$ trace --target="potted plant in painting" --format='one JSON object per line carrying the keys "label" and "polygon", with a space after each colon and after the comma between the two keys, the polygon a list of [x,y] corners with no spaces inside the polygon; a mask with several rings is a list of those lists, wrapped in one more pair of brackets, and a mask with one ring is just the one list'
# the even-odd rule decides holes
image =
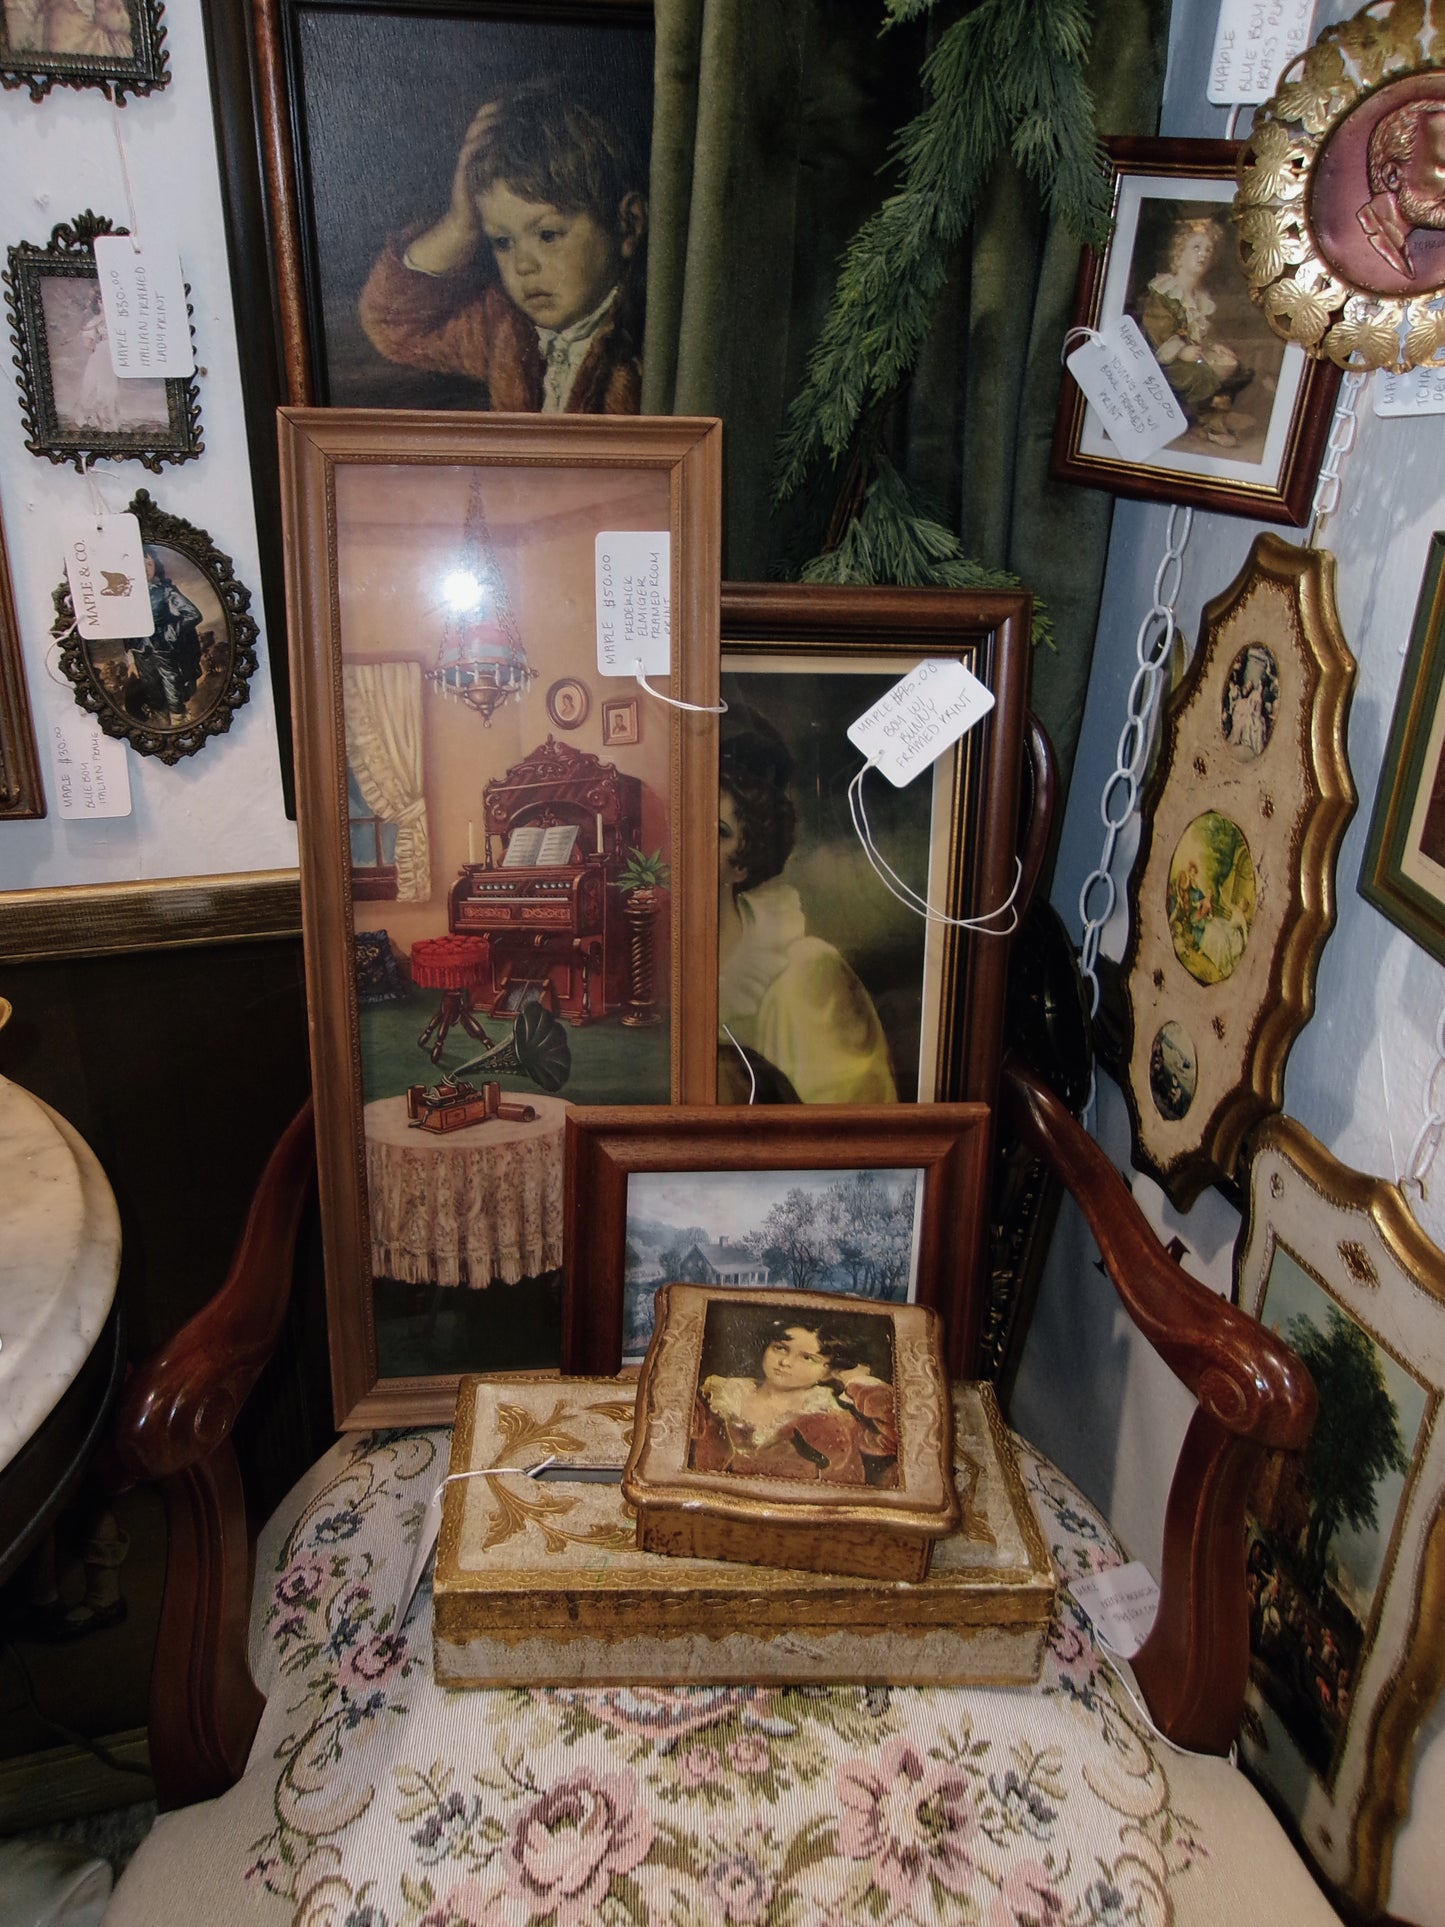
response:
{"label": "potted plant in painting", "polygon": [[623,909],[630,931],[630,979],[628,1003],[621,1020],[624,1026],[639,1028],[655,1026],[663,1020],[657,1006],[655,976],[655,928],[670,881],[670,870],[659,849],[649,855],[636,847],[630,851],[628,861],[614,881],[623,898]]}

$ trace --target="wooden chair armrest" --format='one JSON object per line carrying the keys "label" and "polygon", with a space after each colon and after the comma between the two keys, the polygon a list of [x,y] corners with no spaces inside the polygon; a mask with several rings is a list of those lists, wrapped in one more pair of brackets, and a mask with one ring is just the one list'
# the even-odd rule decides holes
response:
{"label": "wooden chair armrest", "polygon": [[313,1110],[309,1098],[281,1137],[263,1169],[228,1275],[217,1294],[181,1328],[163,1349],[133,1372],[122,1395],[117,1416],[115,1450],[124,1474],[134,1479],[161,1480],[197,1464],[229,1436],[237,1415],[280,1339],[292,1284],[296,1239],[315,1169]]}
{"label": "wooden chair armrest", "polygon": [[1248,1602],[1245,1579],[1245,1505],[1265,1448],[1300,1448],[1307,1440],[1315,1418],[1316,1390],[1305,1366],[1279,1338],[1185,1272],[1167,1255],[1110,1159],[1037,1075],[1012,1058],[1005,1066],[1000,1099],[1013,1130],[1057,1173],[1082,1210],[1120,1299],[1139,1330],[1199,1402],[1183,1442],[1166,1509],[1160,1604],[1155,1626],[1132,1664],[1155,1722],[1168,1737],[1195,1750],[1226,1753],[1238,1728],[1248,1668]]}

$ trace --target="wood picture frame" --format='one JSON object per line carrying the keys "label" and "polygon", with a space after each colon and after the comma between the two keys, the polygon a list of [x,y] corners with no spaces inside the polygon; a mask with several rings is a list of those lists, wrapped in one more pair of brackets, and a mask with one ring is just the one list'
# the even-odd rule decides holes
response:
{"label": "wood picture frame", "polygon": [[[900,792],[877,779],[864,792],[869,821],[884,856],[947,917],[980,920],[1009,901],[1016,881],[1015,856],[1031,653],[1031,598],[1024,592],[724,584],[722,602],[723,693],[733,707],[719,727],[726,762],[730,728],[742,722],[750,688],[792,761],[797,836],[778,881],[795,889],[809,937],[820,937],[842,955],[880,1016],[900,1098],[992,1101],[999,1071],[1010,922],[1003,914],[986,930],[931,925],[895,901],[868,863],[851,822],[846,790],[862,761],[844,729],[904,673],[929,657],[961,661],[993,693],[994,707],[929,774]],[[731,1043],[720,1037],[718,1096],[734,1103],[763,1097]],[[740,996],[729,1028],[751,1050],[755,1013]]]}
{"label": "wood picture frame", "polygon": [[1277,1116],[1263,1122],[1253,1140],[1248,1213],[1235,1251],[1238,1303],[1287,1340],[1310,1367],[1320,1399],[1315,1430],[1302,1455],[1272,1455],[1253,1491],[1247,1560],[1251,1603],[1250,1683],[1240,1744],[1243,1765],[1269,1795],[1320,1870],[1365,1919],[1387,1905],[1394,1835],[1409,1809],[1414,1745],[1445,1680],[1445,1435],[1438,1418],[1445,1387],[1445,1257],[1417,1225],[1398,1186],[1349,1170],[1293,1120]]}
{"label": "wood picture frame", "polygon": [[27,89],[33,101],[40,102],[56,86],[76,88],[96,87],[123,106],[128,93],[139,96],[164,88],[170,80],[161,0],[107,0],[88,15],[77,5],[31,9],[32,23],[27,34],[23,9],[0,8],[0,88]]}
{"label": "wood picture frame", "polygon": [[[683,961],[715,953],[717,635],[720,526],[720,424],[685,418],[524,417],[318,409],[282,411],[281,438],[301,814],[301,877],[336,1416],[342,1426],[445,1421],[463,1371],[556,1363],[562,1242],[562,1114],[568,1101],[671,1102],[710,1096],[717,1028],[707,980]],[[659,687],[702,710],[662,709],[638,749],[600,757],[600,718],[558,744],[545,710],[545,690],[563,673],[599,679],[594,603],[596,535],[618,527],[670,533],[672,673]],[[394,828],[398,898],[354,909],[355,799]],[[409,1002],[362,1005],[352,951],[363,933],[405,961]],[[501,1153],[497,1120],[461,1124],[454,1081],[467,1074],[538,1115],[511,1125],[522,1149]],[[456,1219],[444,1162],[496,1156],[513,1175],[478,1174],[483,1217]],[[416,1330],[418,1284],[458,1325]],[[623,884],[640,847],[663,866],[647,891]],[[395,764],[373,747],[372,722],[385,714],[391,739],[410,746]],[[437,1220],[419,1214],[417,1185],[431,1185]],[[535,1049],[542,1078],[519,1062]],[[438,1073],[454,1095],[426,1091]]]}
{"label": "wood picture frame", "polygon": [[[889,1172],[901,1182],[887,1199],[883,1230],[855,1211],[847,1254],[832,1262],[868,1282],[867,1265],[876,1261],[872,1298],[929,1305],[943,1316],[948,1367],[955,1376],[970,1376],[976,1351],[982,1284],[974,1256],[988,1213],[989,1110],[983,1103],[864,1107],[611,1107],[574,1110],[567,1120],[566,1207],[568,1254],[564,1286],[564,1372],[609,1375],[620,1371],[625,1356],[639,1362],[650,1332],[652,1292],[667,1278],[634,1279],[629,1303],[628,1229],[637,1234],[645,1210],[655,1213],[673,1193],[666,1179],[687,1177],[671,1210],[684,1214],[678,1231],[694,1229],[686,1210],[706,1208],[708,1175],[735,1181],[714,1186],[718,1211],[764,1221],[773,1208],[799,1215],[787,1193],[797,1191],[816,1213],[835,1209],[830,1190],[846,1177]],[[806,1226],[794,1248],[792,1288],[817,1289],[818,1271],[809,1271]],[[748,1279],[700,1277],[678,1282],[747,1283]],[[901,1205],[906,1187],[909,1228],[903,1235]],[[847,1297],[846,1285],[828,1286]]]}
{"label": "wood picture frame", "polygon": [[1361,894],[1439,962],[1445,963],[1445,700],[1445,648],[1445,532],[1432,536],[1408,650],[1399,686],[1358,883]]}
{"label": "wood picture frame", "polygon": [[1205,605],[1195,658],[1166,707],[1156,765],[1141,804],[1141,840],[1129,885],[1130,930],[1121,969],[1126,1001],[1121,1067],[1136,1166],[1154,1174],[1180,1209],[1188,1209],[1205,1186],[1231,1175],[1248,1129],[1281,1104],[1284,1067],[1294,1039],[1312,1012],[1317,961],[1334,921],[1335,856],[1356,801],[1344,742],[1355,669],[1335,612],[1333,557],[1262,532],[1236,581]]}
{"label": "wood picture frame", "polygon": [[250,590],[235,577],[230,557],[218,549],[207,531],[164,511],[143,488],[126,507],[139,523],[148,576],[160,587],[151,592],[155,626],[152,636],[125,641],[90,641],[79,636],[69,580],[64,578],[54,592],[56,615],[53,628],[62,672],[74,686],[77,706],[96,717],[104,733],[128,742],[135,751],[170,765],[199,752],[211,739],[229,731],[236,711],[249,701],[249,682],[257,667],[257,625],[250,613]]}
{"label": "wood picture frame", "polygon": [[203,451],[198,387],[194,376],[134,380],[117,378],[111,366],[94,249],[96,237],[129,232],[88,210],[70,221],[56,225],[44,247],[24,242],[9,247],[4,278],[27,450],[58,464],[72,463],[80,473],[96,459],[135,460],[153,472],[197,458]]}
{"label": "wood picture frame", "polygon": [[0,521],[0,819],[34,819],[47,814],[33,719],[25,676],[24,658],[3,525]]}
{"label": "wood picture frame", "polygon": [[1072,327],[1102,330],[1131,313],[1159,360],[1189,424],[1185,433],[1142,462],[1122,457],[1069,371],[1064,370],[1050,466],[1054,477],[1145,500],[1177,503],[1299,527],[1306,525],[1340,377],[1339,369],[1279,340],[1249,295],[1234,263],[1229,221],[1239,149],[1234,142],[1116,137],[1104,142],[1113,174],[1113,234],[1105,251],[1084,250],[1076,290]]}

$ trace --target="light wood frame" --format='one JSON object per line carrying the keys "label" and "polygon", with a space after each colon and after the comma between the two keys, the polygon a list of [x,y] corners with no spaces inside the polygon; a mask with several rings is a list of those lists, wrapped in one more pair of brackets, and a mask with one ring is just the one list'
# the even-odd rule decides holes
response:
{"label": "light wood frame", "polygon": [[[1310,1614],[1326,1625],[1326,1590],[1344,1611],[1339,1562],[1313,1598],[1299,1582],[1297,1542],[1302,1504],[1313,1521],[1318,1497],[1309,1483],[1309,1455],[1298,1488],[1293,1464],[1279,1462],[1254,1491],[1256,1586],[1252,1617],[1251,1677],[1241,1742],[1242,1761],[1279,1808],[1325,1877],[1367,1919],[1387,1903],[1395,1833],[1409,1811],[1416,1741],[1445,1680],[1445,1430],[1439,1423],[1445,1388],[1445,1255],[1420,1230],[1399,1187],[1345,1167],[1295,1120],[1276,1116],[1254,1136],[1249,1205],[1235,1254],[1238,1304],[1315,1362],[1320,1411],[1315,1443],[1322,1462],[1374,1462],[1357,1431],[1346,1433],[1333,1422],[1334,1403],[1356,1415],[1388,1400],[1406,1467],[1372,1479],[1372,1519],[1361,1521],[1346,1553],[1351,1591],[1365,1612],[1349,1611],[1362,1642],[1349,1662],[1349,1695],[1343,1716],[1319,1708],[1313,1763],[1304,1751],[1317,1711],[1291,1699],[1294,1688],[1268,1656],[1292,1653],[1334,1690],[1343,1685],[1344,1647],[1337,1643],[1334,1680],[1327,1654],[1310,1661]],[[1264,1594],[1273,1578],[1279,1622],[1266,1639]],[[1377,1387],[1372,1399],[1362,1395],[1361,1362]],[[1333,1536],[1321,1548],[1321,1560],[1332,1559]]]}
{"label": "light wood frame", "polygon": [[716,722],[720,556],[720,423],[701,419],[522,416],[290,409],[281,411],[280,436],[298,761],[302,892],[334,1395],[338,1423],[346,1427],[449,1420],[461,1372],[379,1380],[364,1166],[362,1069],[351,942],[354,927],[350,889],[337,544],[339,471],[357,466],[577,468],[660,473],[668,483],[672,562],[672,677],[657,680],[666,693],[705,711],[668,710],[651,728],[669,730],[669,820],[674,838],[671,933],[671,1096],[676,1101],[707,1099],[715,1076],[716,996],[711,977],[683,963],[716,953]]}
{"label": "light wood frame", "polygon": [[916,1259],[917,1301],[938,1310],[945,1320],[947,1365],[955,1375],[972,1376],[985,1278],[974,1258],[987,1217],[990,1110],[981,1103],[875,1107],[611,1107],[576,1110],[568,1117],[565,1221],[568,1253],[564,1289],[564,1371],[608,1376],[621,1370],[628,1181],[634,1173],[918,1168],[924,1173],[921,1233]]}

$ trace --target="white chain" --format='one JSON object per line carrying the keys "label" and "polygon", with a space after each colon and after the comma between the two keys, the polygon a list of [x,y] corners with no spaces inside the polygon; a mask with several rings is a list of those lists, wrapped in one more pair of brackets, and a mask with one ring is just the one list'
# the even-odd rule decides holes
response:
{"label": "white chain", "polygon": [[1177,630],[1175,607],[1182,579],[1183,554],[1192,528],[1193,509],[1176,505],[1170,510],[1164,554],[1154,579],[1154,601],[1140,625],[1136,639],[1137,666],[1126,699],[1126,719],[1119,739],[1115,766],[1102,788],[1100,814],[1105,833],[1098,866],[1090,874],[1080,890],[1079,911],[1083,928],[1079,970],[1088,987],[1090,1015],[1097,1014],[1100,993],[1096,970],[1101,932],[1116,908],[1117,888],[1111,872],[1119,835],[1137,807],[1140,779],[1149,752],[1161,681]]}
{"label": "white chain", "polygon": [[1425,1083],[1422,1101],[1425,1115],[1411,1147],[1401,1187],[1406,1190],[1413,1188],[1422,1201],[1426,1198],[1425,1177],[1438,1151],[1445,1128],[1445,1033],[1445,1010],[1442,1010],[1435,1032],[1436,1057]]}
{"label": "white chain", "polygon": [[1344,375],[1317,482],[1306,546],[1314,547],[1322,524],[1338,507],[1341,491],[1340,470],[1344,460],[1353,447],[1358,431],[1357,403],[1370,371],[1349,370]]}

